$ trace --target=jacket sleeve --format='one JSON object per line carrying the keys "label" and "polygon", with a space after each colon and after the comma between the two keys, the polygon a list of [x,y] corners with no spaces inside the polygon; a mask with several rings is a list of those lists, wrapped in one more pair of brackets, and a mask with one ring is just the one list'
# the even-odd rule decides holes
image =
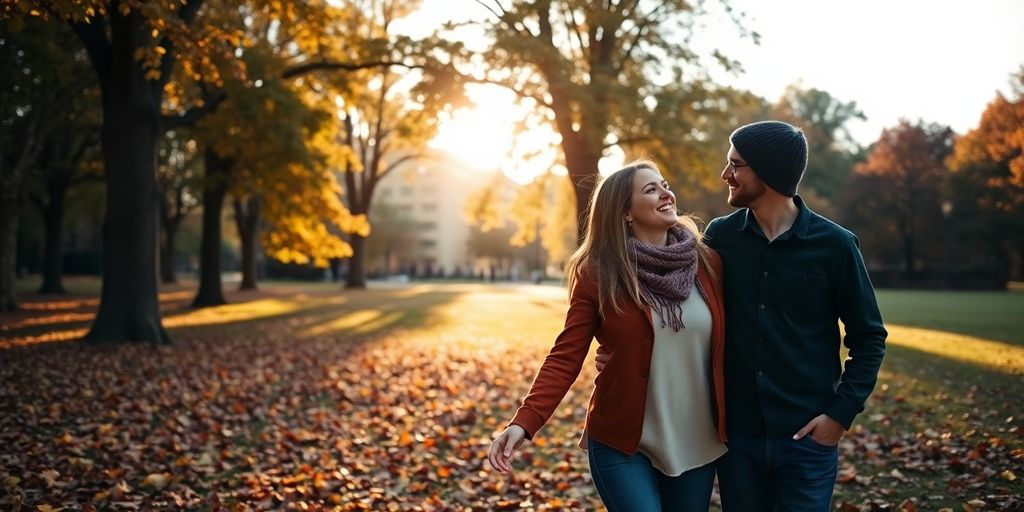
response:
{"label": "jacket sleeve", "polygon": [[885,351],[887,332],[884,327],[872,285],[859,249],[857,238],[851,234],[844,248],[843,254],[839,255],[838,282],[836,294],[839,316],[844,326],[845,334],[844,343],[849,350],[834,401],[824,413],[849,429],[856,415],[863,410],[865,402],[874,388]]}
{"label": "jacket sleeve", "polygon": [[570,293],[570,303],[564,327],[550,350],[537,374],[529,392],[510,423],[523,427],[530,440],[550,417],[578,376],[588,354],[591,341],[600,324],[600,318],[595,285],[589,272],[582,272]]}

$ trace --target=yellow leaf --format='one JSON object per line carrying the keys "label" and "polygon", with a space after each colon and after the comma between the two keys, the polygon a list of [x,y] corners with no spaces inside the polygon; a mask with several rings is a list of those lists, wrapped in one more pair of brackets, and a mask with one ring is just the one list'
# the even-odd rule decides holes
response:
{"label": "yellow leaf", "polygon": [[165,488],[170,481],[170,475],[166,473],[153,473],[148,475],[147,475],[143,482],[144,486],[150,487],[156,490],[161,490]]}
{"label": "yellow leaf", "polygon": [[92,499],[93,502],[99,502],[107,500],[110,496],[110,492],[106,491],[100,491],[95,494]]}
{"label": "yellow leaf", "polygon": [[1001,473],[1001,476],[1005,479],[1012,482],[1016,480],[1017,478],[1015,474],[1011,470],[1007,469]]}

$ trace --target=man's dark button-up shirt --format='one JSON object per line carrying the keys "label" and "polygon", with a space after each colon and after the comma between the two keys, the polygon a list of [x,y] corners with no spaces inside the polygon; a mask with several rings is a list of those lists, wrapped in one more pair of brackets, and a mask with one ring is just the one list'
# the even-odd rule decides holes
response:
{"label": "man's dark button-up shirt", "polygon": [[[705,232],[706,240],[723,258],[726,322],[725,366],[727,426],[730,432],[754,436],[780,437],[793,435],[815,416],[824,413],[848,429],[873,389],[885,350],[886,333],[856,235],[808,209],[797,195],[798,216],[789,230],[769,243],[751,211],[745,208],[711,222]],[[848,358],[841,366],[839,320],[843,321]]]}

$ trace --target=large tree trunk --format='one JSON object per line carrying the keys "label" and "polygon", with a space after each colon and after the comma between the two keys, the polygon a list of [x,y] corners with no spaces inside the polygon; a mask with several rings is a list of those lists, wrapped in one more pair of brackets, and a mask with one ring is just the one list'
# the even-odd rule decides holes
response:
{"label": "large tree trunk", "polygon": [[346,289],[364,289],[367,287],[366,280],[366,264],[365,266],[366,252],[365,247],[366,237],[359,236],[358,234],[353,234],[350,239],[350,243],[353,253],[348,262],[348,272],[346,280]]}
{"label": "large tree trunk", "polygon": [[214,306],[227,303],[223,295],[221,277],[221,216],[224,200],[228,189],[227,174],[231,162],[219,157],[212,149],[206,149],[204,156],[206,179],[203,189],[202,197],[203,211],[200,250],[200,281],[197,295],[192,305],[196,307]]}
{"label": "large tree trunk", "polygon": [[63,235],[63,226],[64,204],[68,181],[57,179],[47,186],[49,196],[48,201],[43,207],[44,225],[45,230],[43,280],[39,293],[48,294],[64,294],[65,290],[62,283]]}
{"label": "large tree trunk", "polygon": [[[103,282],[99,309],[91,329],[84,339],[88,342],[142,342],[171,343],[161,323],[157,287],[158,206],[159,200],[156,178],[157,140],[161,133],[161,110],[163,89],[173,67],[176,53],[167,40],[160,41],[164,52],[159,64],[159,79],[148,78],[145,64],[137,55],[138,50],[149,45],[152,30],[139,10],[131,8],[124,12],[112,6],[106,15],[71,24],[85,45],[100,83],[103,109],[102,145],[105,165],[106,207],[103,231]],[[186,25],[194,19],[203,0],[188,0],[177,12]]]}
{"label": "large tree trunk", "polygon": [[244,203],[238,199],[233,200],[236,224],[241,244],[242,260],[242,278],[239,290],[254,290],[258,289],[257,280],[257,255],[259,228],[261,217],[261,200],[257,197],[251,197]]}
{"label": "large tree trunk", "polygon": [[149,82],[144,78],[141,66],[131,53],[134,48],[115,46],[112,76],[103,89],[104,116],[102,142],[105,165],[106,211],[103,229],[103,280],[100,306],[86,341],[95,343],[106,342],[144,342],[171,343],[161,323],[157,290],[157,267],[158,193],[156,179],[156,143],[159,132],[160,102]]}

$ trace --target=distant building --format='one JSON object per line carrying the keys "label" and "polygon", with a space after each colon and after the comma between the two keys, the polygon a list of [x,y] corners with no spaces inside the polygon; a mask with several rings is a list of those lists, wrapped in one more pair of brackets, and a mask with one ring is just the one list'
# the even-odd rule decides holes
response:
{"label": "distant building", "polygon": [[[375,191],[370,216],[372,232],[368,240],[367,269],[370,275],[376,277],[398,274],[405,274],[415,278],[432,277],[468,277],[482,273],[480,262],[470,253],[469,242],[472,229],[462,212],[468,197],[493,177],[469,167],[441,152],[435,152],[427,159],[401,166],[381,180]],[[509,181],[509,194],[514,193],[514,182]]]}

